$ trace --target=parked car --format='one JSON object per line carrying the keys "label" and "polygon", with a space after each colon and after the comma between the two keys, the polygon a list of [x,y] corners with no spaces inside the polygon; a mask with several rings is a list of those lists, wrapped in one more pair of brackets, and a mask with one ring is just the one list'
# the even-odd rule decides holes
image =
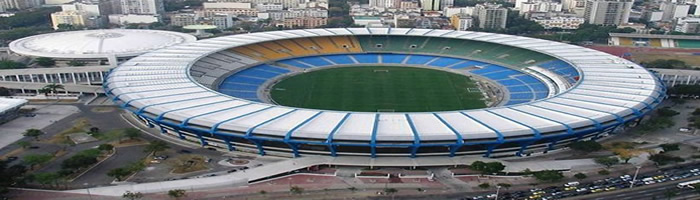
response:
{"label": "parked car", "polygon": [[179,151],[179,153],[188,154],[193,153],[189,150],[183,149]]}

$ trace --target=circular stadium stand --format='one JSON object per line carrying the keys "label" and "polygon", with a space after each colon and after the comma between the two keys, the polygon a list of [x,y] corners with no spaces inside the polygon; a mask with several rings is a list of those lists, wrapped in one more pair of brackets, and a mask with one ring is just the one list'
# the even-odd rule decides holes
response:
{"label": "circular stadium stand", "polygon": [[[378,157],[387,156],[415,157],[420,156],[462,156],[467,155],[493,157],[530,155],[560,148],[573,141],[581,139],[597,139],[636,121],[656,107],[665,96],[665,88],[654,74],[627,60],[583,47],[532,38],[490,33],[443,30],[388,28],[339,28],[335,29],[312,29],[264,32],[220,37],[193,42],[154,51],[132,59],[112,71],[104,85],[106,92],[119,104],[150,126],[160,128],[162,132],[208,145],[278,156],[294,156],[313,155]],[[390,63],[396,65],[416,65],[453,70],[486,78],[504,86],[509,92],[511,100],[502,106],[473,110],[405,113],[391,112],[352,112],[306,109],[263,103],[259,98],[261,86],[285,74],[337,65],[357,65],[367,63]]]}

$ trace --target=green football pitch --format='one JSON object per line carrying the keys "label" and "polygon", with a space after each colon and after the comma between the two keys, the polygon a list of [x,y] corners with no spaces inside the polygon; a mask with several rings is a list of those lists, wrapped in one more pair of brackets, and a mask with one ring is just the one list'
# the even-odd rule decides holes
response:
{"label": "green football pitch", "polygon": [[473,109],[486,107],[482,94],[471,79],[462,75],[436,70],[407,67],[395,67],[374,66],[370,67],[346,67],[326,69],[299,74],[283,80],[273,86],[271,90],[271,98],[280,105],[317,109],[374,112],[416,112]]}

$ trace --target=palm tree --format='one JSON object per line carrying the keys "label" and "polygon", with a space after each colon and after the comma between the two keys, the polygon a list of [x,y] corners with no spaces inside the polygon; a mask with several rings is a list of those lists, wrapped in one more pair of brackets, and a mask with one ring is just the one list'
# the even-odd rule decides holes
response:
{"label": "palm tree", "polygon": [[48,97],[48,93],[52,92],[51,91],[51,89],[44,87],[45,88],[41,88],[36,91],[39,93],[43,93],[47,99]]}
{"label": "palm tree", "polygon": [[62,85],[54,83],[52,83],[50,84],[45,86],[41,89],[48,89],[54,94],[56,94],[59,89],[63,90],[64,89],[66,88]]}

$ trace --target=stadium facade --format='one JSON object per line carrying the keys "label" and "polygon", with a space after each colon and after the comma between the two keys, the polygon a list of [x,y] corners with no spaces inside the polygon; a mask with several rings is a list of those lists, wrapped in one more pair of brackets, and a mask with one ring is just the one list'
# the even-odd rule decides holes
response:
{"label": "stadium facade", "polygon": [[[104,84],[105,90],[116,102],[151,127],[159,128],[164,133],[208,145],[258,153],[262,155],[294,156],[313,155],[378,157],[469,156],[501,157],[526,155],[561,148],[572,141],[599,138],[638,120],[655,108],[665,96],[665,89],[657,77],[642,67],[624,59],[584,47],[525,37],[490,33],[444,30],[389,28],[339,28],[278,31],[227,36],[197,41],[153,51],[127,61],[111,72]],[[480,77],[502,87],[505,103],[491,108],[455,111],[401,113],[393,112],[349,112],[288,107],[266,103],[265,94],[271,84],[283,77],[327,67],[356,66],[382,63],[410,67],[419,66]]]}

